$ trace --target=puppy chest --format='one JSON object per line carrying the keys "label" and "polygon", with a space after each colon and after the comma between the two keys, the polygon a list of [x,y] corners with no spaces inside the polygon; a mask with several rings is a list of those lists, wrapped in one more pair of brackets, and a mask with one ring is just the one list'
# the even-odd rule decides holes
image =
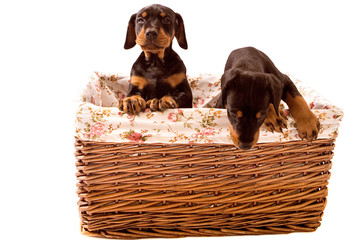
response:
{"label": "puppy chest", "polygon": [[157,78],[150,78],[148,79],[148,83],[146,87],[145,91],[147,98],[151,99],[154,98],[160,98],[168,94],[172,91],[173,88],[171,86],[168,82],[166,82],[164,78],[159,77]]}

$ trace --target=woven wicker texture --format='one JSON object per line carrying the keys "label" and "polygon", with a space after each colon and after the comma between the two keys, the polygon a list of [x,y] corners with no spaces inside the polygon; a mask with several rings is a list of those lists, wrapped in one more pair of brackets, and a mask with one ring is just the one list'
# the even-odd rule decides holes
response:
{"label": "woven wicker texture", "polygon": [[329,139],[317,140],[310,143],[303,141],[258,144],[255,148],[249,151],[238,150],[232,145],[205,144],[193,145],[110,143],[83,141],[77,139],[75,143],[76,150],[79,205],[82,230],[86,235],[119,238],[172,237],[197,236],[214,236],[285,233],[316,230],[320,225],[321,218],[326,204],[327,186],[330,175],[332,152],[334,148],[333,140]]}

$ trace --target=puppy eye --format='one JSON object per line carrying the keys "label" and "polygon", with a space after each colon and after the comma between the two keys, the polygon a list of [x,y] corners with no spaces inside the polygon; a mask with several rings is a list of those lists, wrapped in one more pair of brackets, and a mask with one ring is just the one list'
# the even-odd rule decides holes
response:
{"label": "puppy eye", "polygon": [[239,118],[237,114],[233,112],[229,112],[229,114],[231,117],[232,118],[235,120],[239,120],[237,119]]}
{"label": "puppy eye", "polygon": [[171,22],[169,18],[166,17],[164,18],[160,21],[164,24],[170,24]]}
{"label": "puppy eye", "polygon": [[137,22],[138,24],[142,24],[146,21],[142,18],[140,17],[138,19],[137,17]]}

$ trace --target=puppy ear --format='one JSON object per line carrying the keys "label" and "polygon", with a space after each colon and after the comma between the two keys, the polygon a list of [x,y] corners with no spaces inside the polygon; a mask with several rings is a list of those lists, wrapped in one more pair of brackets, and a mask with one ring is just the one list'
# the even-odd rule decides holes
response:
{"label": "puppy ear", "polygon": [[227,90],[231,88],[234,84],[234,79],[237,73],[238,72],[234,69],[230,69],[230,70],[225,71],[221,78],[221,99],[222,107],[225,107],[226,103]]}
{"label": "puppy ear", "polygon": [[270,93],[270,103],[273,104],[276,113],[279,117],[279,107],[283,92],[283,88],[282,83],[277,77],[272,74],[268,74],[267,78],[269,91]]}
{"label": "puppy ear", "polygon": [[176,13],[174,14],[176,15],[177,29],[175,31],[175,36],[179,44],[179,46],[183,48],[183,49],[187,49],[188,47],[185,32],[184,23],[182,18],[180,14]]}
{"label": "puppy ear", "polygon": [[133,14],[130,19],[128,25],[128,26],[125,43],[124,46],[125,49],[129,49],[135,46],[136,44],[135,40],[136,41],[135,24],[136,14]]}

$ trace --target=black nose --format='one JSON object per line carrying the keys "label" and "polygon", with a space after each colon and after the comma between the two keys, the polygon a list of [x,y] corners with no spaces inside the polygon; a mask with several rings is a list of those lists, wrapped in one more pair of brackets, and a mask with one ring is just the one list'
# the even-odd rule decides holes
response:
{"label": "black nose", "polygon": [[146,38],[150,40],[154,39],[158,36],[158,32],[153,30],[148,30],[150,31],[146,31]]}
{"label": "black nose", "polygon": [[252,145],[251,141],[250,143],[247,143],[239,142],[238,146],[240,146],[238,147],[244,150],[248,150],[251,149]]}

